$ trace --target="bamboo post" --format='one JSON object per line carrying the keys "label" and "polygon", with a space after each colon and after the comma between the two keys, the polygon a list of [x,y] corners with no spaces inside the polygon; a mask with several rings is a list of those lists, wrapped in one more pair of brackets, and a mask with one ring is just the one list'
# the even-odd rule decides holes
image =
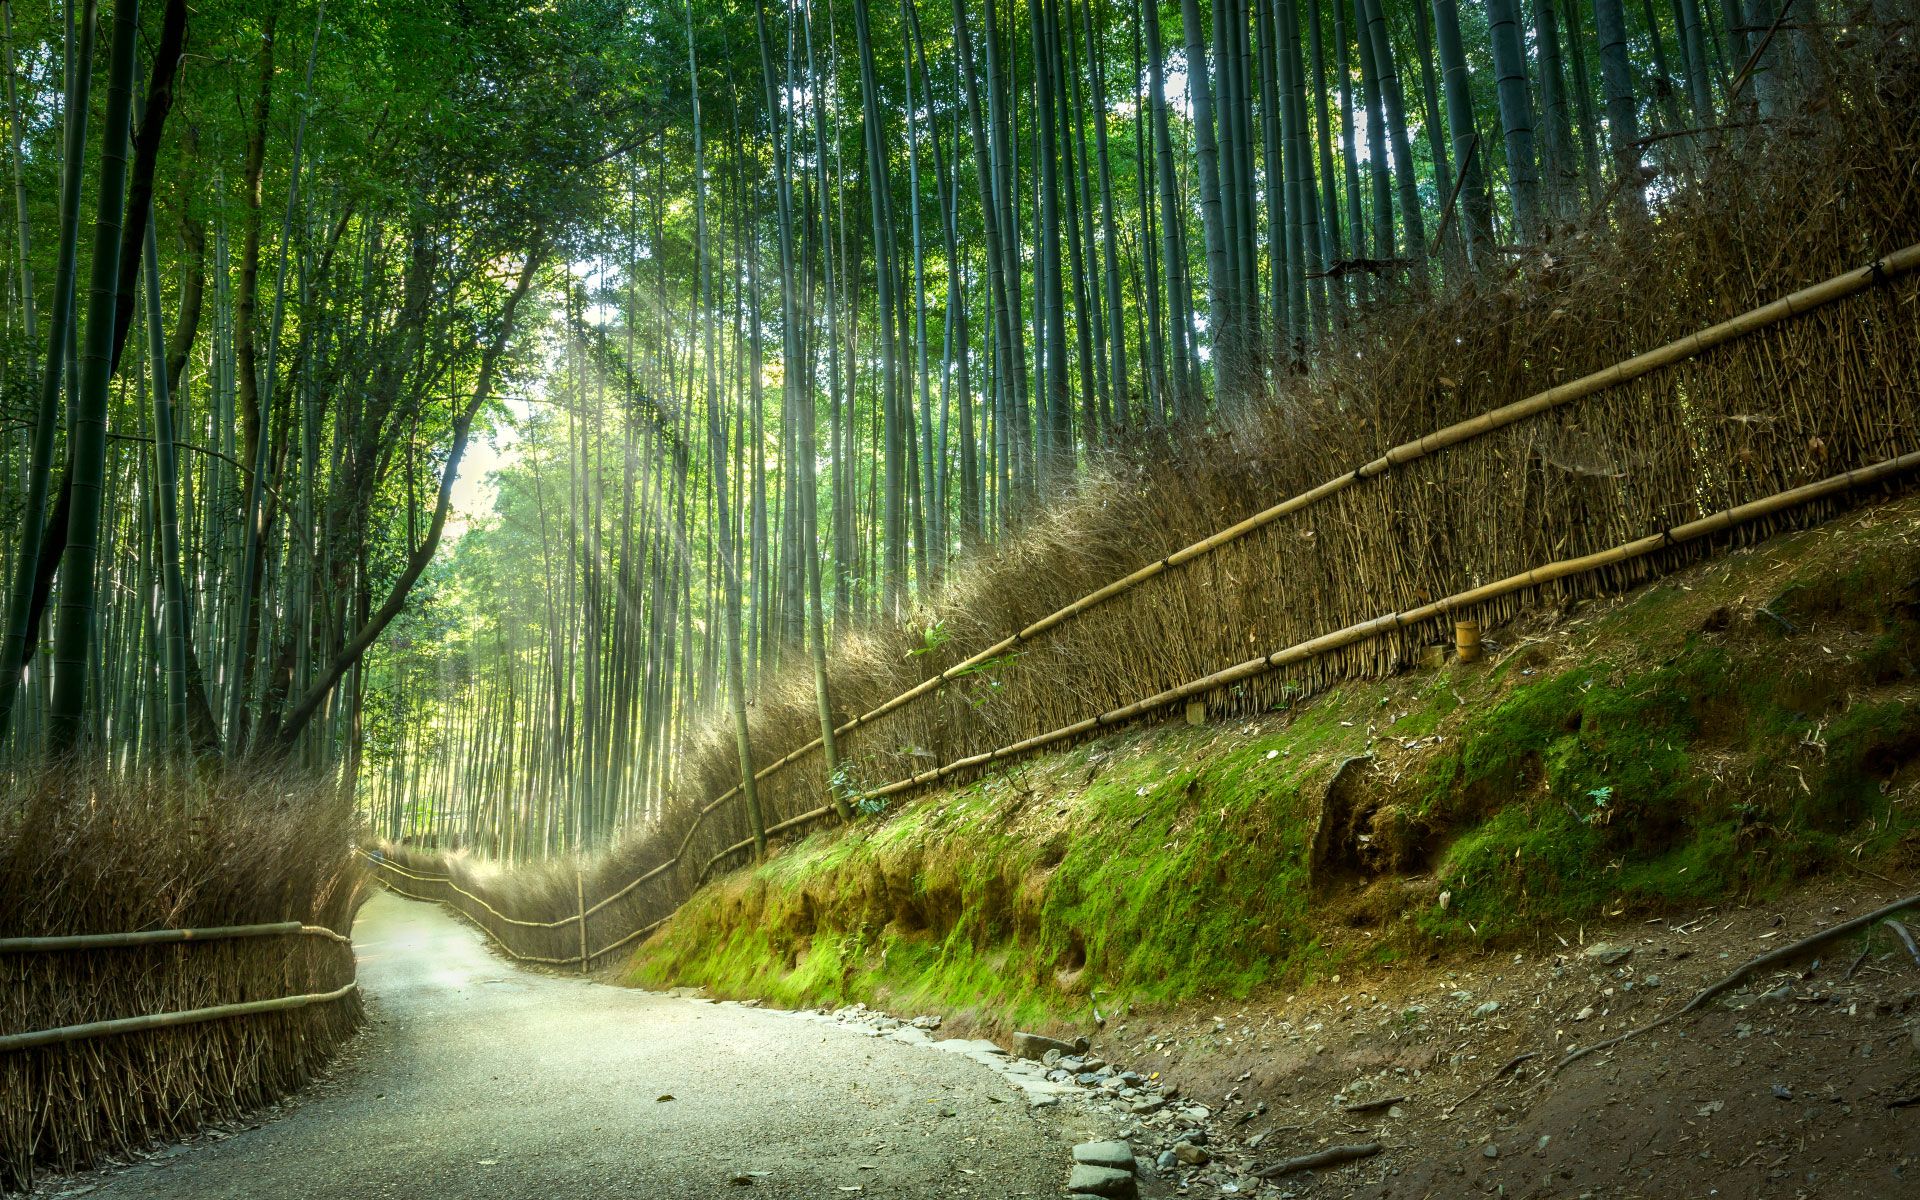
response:
{"label": "bamboo post", "polygon": [[582,974],[587,974],[589,966],[589,959],[587,951],[588,943],[583,879],[581,868],[577,864],[575,871],[577,919],[578,923],[579,965]]}
{"label": "bamboo post", "polygon": [[1468,618],[1455,621],[1454,636],[1456,656],[1460,664],[1479,662],[1483,655],[1483,650],[1479,621]]}

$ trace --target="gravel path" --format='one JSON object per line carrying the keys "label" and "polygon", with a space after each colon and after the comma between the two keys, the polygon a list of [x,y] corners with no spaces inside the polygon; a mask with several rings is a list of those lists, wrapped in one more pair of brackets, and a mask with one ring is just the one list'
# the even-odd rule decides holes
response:
{"label": "gravel path", "polygon": [[285,1115],[243,1134],[181,1147],[106,1178],[92,1195],[202,1200],[432,1197],[436,1200],[565,1200],[572,1197],[1007,1197],[1055,1195],[1065,1179],[1066,1142],[1050,1110],[1035,1110],[1008,1080],[965,1058],[770,1011],[641,992],[517,970],[486,950],[479,935],[435,907],[377,892],[357,918],[355,939],[370,1021],[333,1081],[310,1090]]}

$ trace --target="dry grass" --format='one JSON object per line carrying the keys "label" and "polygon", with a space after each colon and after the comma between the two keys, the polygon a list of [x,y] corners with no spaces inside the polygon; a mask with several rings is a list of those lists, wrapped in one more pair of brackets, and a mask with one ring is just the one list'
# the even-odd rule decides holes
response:
{"label": "dry grass", "polygon": [[[350,860],[351,806],[338,790],[256,775],[174,785],[65,773],[0,785],[0,935],[41,936],[300,921],[347,932],[362,892],[362,877]],[[359,997],[295,1010],[12,1052],[0,1059],[0,1189],[28,1186],[36,1168],[79,1169],[274,1099],[304,1082],[360,1021]],[[335,989],[352,977],[351,948],[313,936],[271,938],[0,956],[0,1032],[7,1033]]]}
{"label": "dry grass", "polygon": [[[1606,213],[1558,233],[1504,274],[1442,294],[1398,297],[1344,331],[1311,370],[1213,424],[1107,460],[1016,539],[972,562],[941,597],[900,626],[845,635],[833,649],[832,699],[843,720],[897,694],[1087,592],[1283,498],[1350,471],[1398,443],[1615,363],[1920,240],[1920,70],[1907,54],[1869,55],[1855,45],[1851,61],[1828,61],[1808,113],[1676,165],[1651,218]],[[1016,660],[959,680],[843,738],[842,755],[858,782],[870,787],[1052,729],[1307,637],[1566,557],[1581,555],[1920,446],[1920,298],[1911,276],[1372,479],[1145,584],[1025,645]],[[589,904],[670,857],[692,828],[686,857],[669,873],[598,914],[588,928],[595,949],[666,914],[691,892],[708,857],[748,833],[742,806],[730,800],[694,829],[697,811],[739,781],[732,732],[718,719],[691,737],[677,768],[678,807],[586,870]],[[1436,626],[1378,639],[1210,697],[1215,714],[1265,711],[1343,678],[1393,673],[1442,633]],[[765,763],[818,735],[809,674],[802,662],[758,693],[751,716],[756,760]],[[493,876],[455,860],[454,874],[504,912],[552,920],[574,912],[572,870]],[[1627,587],[1715,549],[1702,544],[1490,604],[1477,615],[1496,626],[1524,606]],[[828,785],[815,753],[760,785],[769,824],[821,805]],[[572,955],[578,935],[571,925],[551,931],[501,930],[522,953]],[[1832,514],[1836,501],[1743,529],[1746,542]],[[936,622],[946,638],[936,652],[915,654]]]}

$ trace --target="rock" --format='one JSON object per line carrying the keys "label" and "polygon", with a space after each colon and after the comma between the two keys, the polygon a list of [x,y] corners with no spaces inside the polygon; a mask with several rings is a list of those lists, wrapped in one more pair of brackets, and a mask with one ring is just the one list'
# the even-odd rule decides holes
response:
{"label": "rock", "polygon": [[1075,1163],[1117,1170],[1133,1171],[1133,1153],[1130,1145],[1127,1141],[1112,1140],[1082,1143],[1073,1147],[1072,1155]]}
{"label": "rock", "polygon": [[1202,1166],[1210,1161],[1210,1155],[1206,1150],[1188,1141],[1183,1140],[1174,1145],[1172,1152],[1179,1163],[1190,1166]]}
{"label": "rock", "polygon": [[1496,1159],[1499,1155],[1499,1149],[1495,1144],[1489,1143],[1483,1146],[1482,1152],[1483,1156],[1489,1159]]}
{"label": "rock", "polygon": [[1049,1051],[1055,1051],[1059,1056],[1083,1054],[1089,1046],[1086,1038],[1079,1038],[1074,1044],[1028,1032],[1016,1032],[1012,1039],[1012,1053],[1019,1058],[1038,1061],[1043,1060]]}
{"label": "rock", "polygon": [[940,1029],[943,1018],[937,1015],[923,1015],[914,1018],[911,1023],[913,1027],[929,1031]]}
{"label": "rock", "polygon": [[1471,1014],[1476,1018],[1486,1018],[1498,1013],[1500,1006],[1497,1001],[1489,1000],[1476,1007]]}
{"label": "rock", "polygon": [[1146,1097],[1132,1102],[1129,1106],[1129,1111],[1136,1115],[1148,1115],[1158,1112],[1164,1108],[1166,1104],[1165,1099],[1160,1097]]}
{"label": "rock", "polygon": [[1209,1141],[1209,1136],[1205,1129],[1196,1128],[1187,1131],[1182,1135],[1183,1139],[1195,1145],[1206,1145]]}
{"label": "rock", "polygon": [[1627,960],[1633,952],[1631,947],[1605,942],[1597,942],[1588,946],[1583,953],[1585,958],[1603,965],[1617,965]]}
{"label": "rock", "polygon": [[1212,1115],[1210,1110],[1203,1106],[1196,1105],[1182,1108],[1176,1114],[1183,1120],[1193,1124],[1205,1123]]}
{"label": "rock", "polygon": [[1157,1156],[1156,1163],[1157,1169],[1162,1172],[1168,1172],[1177,1168],[1180,1162],[1172,1149],[1164,1150]]}
{"label": "rock", "polygon": [[1132,1200],[1137,1194],[1137,1185],[1132,1171],[1085,1164],[1077,1164],[1072,1167],[1068,1182],[1068,1189],[1072,1194],[1107,1197],[1111,1200]]}

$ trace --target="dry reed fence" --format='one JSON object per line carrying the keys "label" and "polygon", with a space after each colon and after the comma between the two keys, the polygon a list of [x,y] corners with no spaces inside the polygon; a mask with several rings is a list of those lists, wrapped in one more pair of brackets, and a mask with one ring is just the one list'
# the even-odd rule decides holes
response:
{"label": "dry reed fence", "polygon": [[[350,856],[351,808],[337,792],[260,778],[187,785],[66,775],[17,781],[0,792],[0,966],[0,1047],[8,1036],[97,1022],[304,996],[327,997],[304,1006],[0,1051],[0,1190],[29,1187],[37,1169],[82,1169],[275,1099],[306,1081],[361,1020],[351,947],[342,942],[362,893],[362,877]],[[14,941],[134,931],[284,923],[291,918],[297,930],[257,936],[67,948],[21,947]]]}
{"label": "dry reed fence", "polygon": [[[1208,430],[1105,465],[1076,494],[1005,547],[970,566],[941,598],[898,629],[863,632],[836,647],[832,691],[842,722],[875,709],[1057,610],[1285,498],[1344,481],[1321,500],[1131,587],[844,735],[841,755],[867,790],[1084,722],[1261,654],[1563,560],[1580,558],[1920,448],[1920,293],[1913,275],[1874,275],[1849,296],[1360,479],[1355,472],[1400,445],[1616,364],[1920,242],[1920,68],[1909,62],[1875,82],[1839,69],[1828,76],[1821,112],[1707,158],[1645,218],[1565,230],[1503,278],[1443,296],[1399,300],[1349,331],[1313,370]],[[686,748],[678,774],[685,802],[664,821],[586,868],[590,953],[664,918],[696,885],[705,865],[747,835],[730,732],[715,723]],[[388,855],[417,874],[444,875],[516,922],[488,926],[522,954],[563,959],[580,954],[579,900],[569,864],[502,873],[393,846]],[[818,753],[794,753],[818,736],[809,674],[803,667],[765,684],[751,709],[756,762],[778,764],[759,784],[769,822],[785,825],[818,810],[828,789]],[[1211,690],[1205,701],[1215,714],[1261,712],[1339,679],[1401,670],[1437,632],[1433,622],[1407,624]],[[1523,605],[1627,588],[1700,555],[1698,544],[1672,545],[1482,599],[1473,614],[1496,625]],[[1750,540],[1828,516],[1843,499],[1828,497],[1744,523],[1731,537]]]}

